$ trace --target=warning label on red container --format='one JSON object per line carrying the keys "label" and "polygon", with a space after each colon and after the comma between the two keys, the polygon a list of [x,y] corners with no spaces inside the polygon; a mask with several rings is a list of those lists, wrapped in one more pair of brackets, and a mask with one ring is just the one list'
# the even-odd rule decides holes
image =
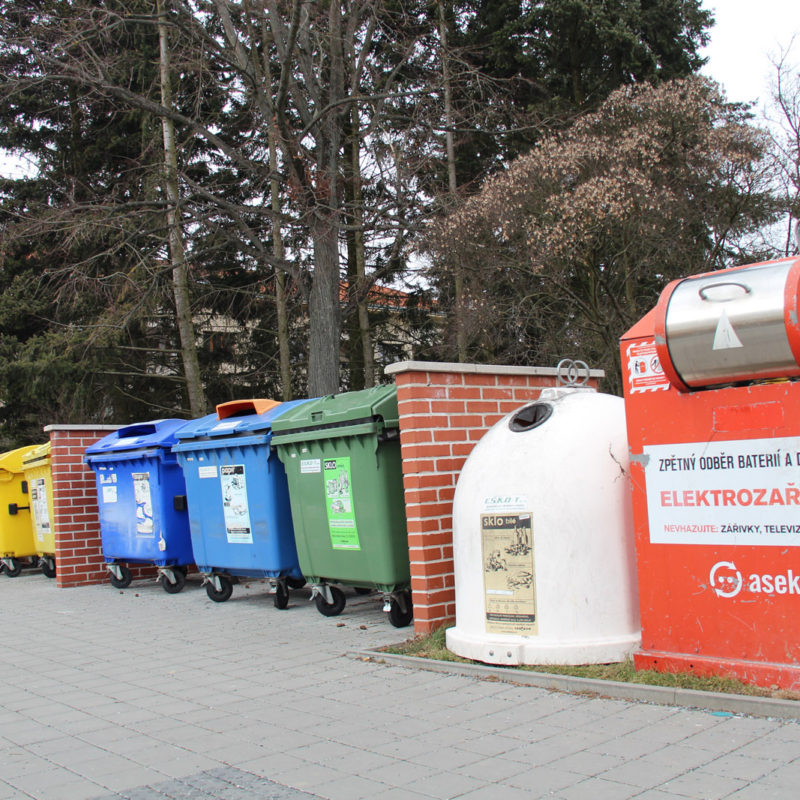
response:
{"label": "warning label on red container", "polygon": [[627,349],[627,370],[630,393],[655,391],[668,389],[670,385],[669,381],[664,373],[656,350],[655,341],[631,343]]}
{"label": "warning label on red container", "polygon": [[643,448],[650,535],[650,542],[671,544],[800,546],[800,437],[776,438],[647,446]]}

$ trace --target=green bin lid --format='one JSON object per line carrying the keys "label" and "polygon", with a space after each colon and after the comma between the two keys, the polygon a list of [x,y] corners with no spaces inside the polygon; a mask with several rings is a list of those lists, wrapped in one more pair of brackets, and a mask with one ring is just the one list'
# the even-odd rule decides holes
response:
{"label": "green bin lid", "polygon": [[278,416],[272,423],[273,435],[320,428],[341,427],[379,418],[383,420],[384,428],[395,428],[399,426],[399,417],[396,386],[391,384],[363,390],[325,396],[299,405]]}

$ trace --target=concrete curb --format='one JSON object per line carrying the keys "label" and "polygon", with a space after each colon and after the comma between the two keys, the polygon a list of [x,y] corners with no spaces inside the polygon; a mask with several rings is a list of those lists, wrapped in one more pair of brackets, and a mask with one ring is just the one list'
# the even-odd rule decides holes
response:
{"label": "concrete curb", "polygon": [[451,662],[394,654],[368,649],[347,652],[346,656],[372,662],[442,673],[468,676],[484,680],[495,680],[517,685],[528,686],[577,694],[587,694],[610,698],[753,716],[789,719],[800,719],[800,702],[796,701],[721,693],[593,679],[468,663]]}

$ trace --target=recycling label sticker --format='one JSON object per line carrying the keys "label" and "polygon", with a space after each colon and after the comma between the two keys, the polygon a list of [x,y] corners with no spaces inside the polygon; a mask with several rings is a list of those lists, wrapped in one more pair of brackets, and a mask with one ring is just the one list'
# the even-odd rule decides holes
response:
{"label": "recycling label sticker", "polygon": [[253,544],[253,533],[249,510],[246,481],[245,465],[225,465],[220,467],[220,478],[223,502],[223,514],[225,522],[227,542],[235,544]]}
{"label": "recycling label sticker", "polygon": [[149,472],[132,474],[136,512],[136,535],[143,537],[154,537],[155,531]]}
{"label": "recycling label sticker", "polygon": [[349,456],[324,460],[324,475],[326,508],[332,549],[344,550],[361,550],[353,504],[352,485]]}

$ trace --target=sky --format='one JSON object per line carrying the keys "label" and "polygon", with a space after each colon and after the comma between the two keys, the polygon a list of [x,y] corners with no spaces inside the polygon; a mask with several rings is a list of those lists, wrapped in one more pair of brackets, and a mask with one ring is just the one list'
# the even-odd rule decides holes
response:
{"label": "sky", "polygon": [[770,84],[776,74],[770,60],[779,58],[781,50],[788,51],[794,40],[789,59],[791,64],[800,65],[800,4],[795,0],[703,0],[702,6],[714,12],[716,22],[710,32],[711,42],[701,53],[709,59],[702,72],[723,85],[730,101],[756,101],[755,112],[760,115],[770,98]]}

